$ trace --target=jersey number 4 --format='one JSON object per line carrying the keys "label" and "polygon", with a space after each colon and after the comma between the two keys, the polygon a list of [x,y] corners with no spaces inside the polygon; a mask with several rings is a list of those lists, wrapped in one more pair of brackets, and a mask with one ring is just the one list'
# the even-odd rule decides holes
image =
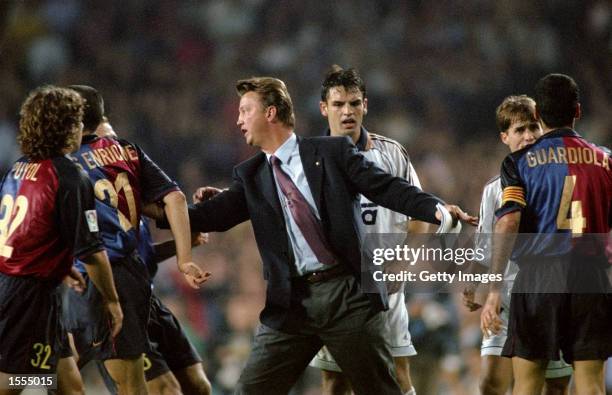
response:
{"label": "jersey number 4", "polygon": [[572,199],[577,177],[575,175],[565,177],[564,185],[557,218],[557,228],[571,230],[573,234],[581,234],[586,227],[586,219],[583,215],[582,208],[582,202],[579,200],[572,201]]}
{"label": "jersey number 4", "polygon": [[[118,174],[113,185],[108,179],[101,179],[96,182],[94,186],[94,190],[96,198],[103,201],[108,196],[111,206],[117,210],[119,221],[121,226],[124,231],[127,231],[138,224],[137,209],[133,191],[128,178],[128,174],[124,172]],[[119,197],[119,192],[123,191],[127,203],[129,219],[118,209]]]}
{"label": "jersey number 4", "polygon": [[19,195],[15,200],[11,194],[7,194],[2,197],[0,204],[0,213],[2,217],[0,220],[0,256],[7,258],[11,258],[13,251],[13,247],[6,244],[10,237],[24,220],[28,209],[28,200],[25,196]]}

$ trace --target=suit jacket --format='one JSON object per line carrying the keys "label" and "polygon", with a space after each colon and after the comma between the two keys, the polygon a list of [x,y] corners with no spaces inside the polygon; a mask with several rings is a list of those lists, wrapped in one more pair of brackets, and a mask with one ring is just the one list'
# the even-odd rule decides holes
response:
{"label": "suit jacket", "polygon": [[[362,156],[348,137],[298,137],[299,151],[305,175],[320,215],[324,233],[335,256],[361,282],[361,237],[356,220],[359,216],[359,194],[384,207],[430,223],[439,223],[435,218],[436,205],[441,200],[409,184],[406,180],[389,175]],[[300,308],[300,291],[291,278],[290,269],[294,259],[271,167],[263,151],[235,167],[231,187],[209,200],[190,206],[189,211],[192,230],[202,232],[227,230],[240,223],[250,219],[263,263],[263,274],[267,282],[266,305],[260,316],[261,322],[270,327],[291,332],[293,328],[299,328],[304,315]],[[381,283],[377,294],[367,294],[376,310],[384,310],[388,308],[385,285]]]}

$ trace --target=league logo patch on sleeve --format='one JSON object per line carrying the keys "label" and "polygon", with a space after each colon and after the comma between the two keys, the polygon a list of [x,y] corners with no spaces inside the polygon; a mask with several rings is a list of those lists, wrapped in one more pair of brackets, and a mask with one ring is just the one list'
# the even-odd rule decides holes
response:
{"label": "league logo patch on sleeve", "polygon": [[96,210],[86,210],[85,213],[87,224],[90,232],[98,232],[99,230]]}

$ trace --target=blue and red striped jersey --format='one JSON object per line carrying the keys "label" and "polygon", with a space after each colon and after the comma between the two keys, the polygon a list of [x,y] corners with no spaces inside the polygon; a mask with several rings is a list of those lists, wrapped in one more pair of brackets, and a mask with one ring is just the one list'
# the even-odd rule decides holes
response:
{"label": "blue and red striped jersey", "polygon": [[178,190],[178,186],[137,146],[124,140],[109,138],[101,138],[94,135],[85,135],[80,150],[69,156],[86,171],[94,188],[96,200],[96,207],[100,224],[100,231],[111,262],[129,255],[138,248],[139,226],[143,204],[159,201],[168,193]]}
{"label": "blue and red striped jersey", "polygon": [[31,161],[26,158],[19,159],[4,177],[0,191],[2,197],[0,205],[0,272],[13,276],[26,276],[59,281],[69,272],[74,258],[83,258],[104,248],[99,238],[93,191],[87,176],[65,157],[61,156],[41,161]]}
{"label": "blue and red striped jersey", "polygon": [[[559,233],[578,235],[583,233],[606,234],[610,231],[612,220],[612,177],[610,156],[605,150],[587,141],[572,129],[559,129],[545,134],[532,145],[507,156],[502,165],[501,178],[503,192],[501,208],[496,211],[497,218],[514,211],[521,210],[520,233],[544,234]],[[541,255],[551,256],[565,254],[572,248],[572,242],[560,249],[546,242],[546,238],[541,237],[531,243],[524,243],[522,248],[515,248],[512,258]]]}

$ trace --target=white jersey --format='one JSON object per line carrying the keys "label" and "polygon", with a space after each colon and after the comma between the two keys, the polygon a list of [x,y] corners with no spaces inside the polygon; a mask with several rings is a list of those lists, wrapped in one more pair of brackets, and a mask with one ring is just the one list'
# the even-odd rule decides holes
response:
{"label": "white jersey", "polygon": [[[489,181],[484,188],[480,206],[480,216],[477,233],[483,234],[483,237],[477,237],[476,242],[476,246],[483,249],[485,258],[482,263],[490,268],[491,256],[491,245],[492,238],[491,236],[494,232],[495,218],[495,211],[502,206],[502,197],[501,178],[498,176]],[[511,291],[513,283],[519,268],[513,261],[509,261],[504,274],[504,297],[509,304],[509,292]]]}
{"label": "white jersey", "polygon": [[[409,160],[406,150],[397,142],[391,139],[362,130],[361,142],[356,145],[367,148],[359,152],[389,174],[406,179],[413,185],[420,187],[420,183],[417,175]],[[404,242],[406,236],[408,218],[404,215],[377,205],[361,195],[360,199],[361,211],[361,230],[368,234],[383,234],[374,241],[370,240],[371,245],[378,247],[394,247],[398,244]],[[405,302],[404,289],[404,283],[399,291],[389,296],[389,310],[384,312],[385,322],[383,334],[393,357],[416,356],[416,351],[412,343],[409,331],[409,317]],[[310,366],[330,371],[341,372],[340,368],[327,348],[323,347],[311,361]]]}
{"label": "white jersey", "polygon": [[[366,151],[360,151],[367,159],[373,162],[379,167],[394,176],[404,178],[414,186],[421,187],[418,177],[410,161],[407,153],[403,146],[396,141],[373,133],[369,133],[371,142]],[[398,233],[406,233],[408,218],[403,214],[389,210],[372,202],[362,195],[360,199],[361,211],[361,219],[366,233],[377,233],[381,234]]]}

